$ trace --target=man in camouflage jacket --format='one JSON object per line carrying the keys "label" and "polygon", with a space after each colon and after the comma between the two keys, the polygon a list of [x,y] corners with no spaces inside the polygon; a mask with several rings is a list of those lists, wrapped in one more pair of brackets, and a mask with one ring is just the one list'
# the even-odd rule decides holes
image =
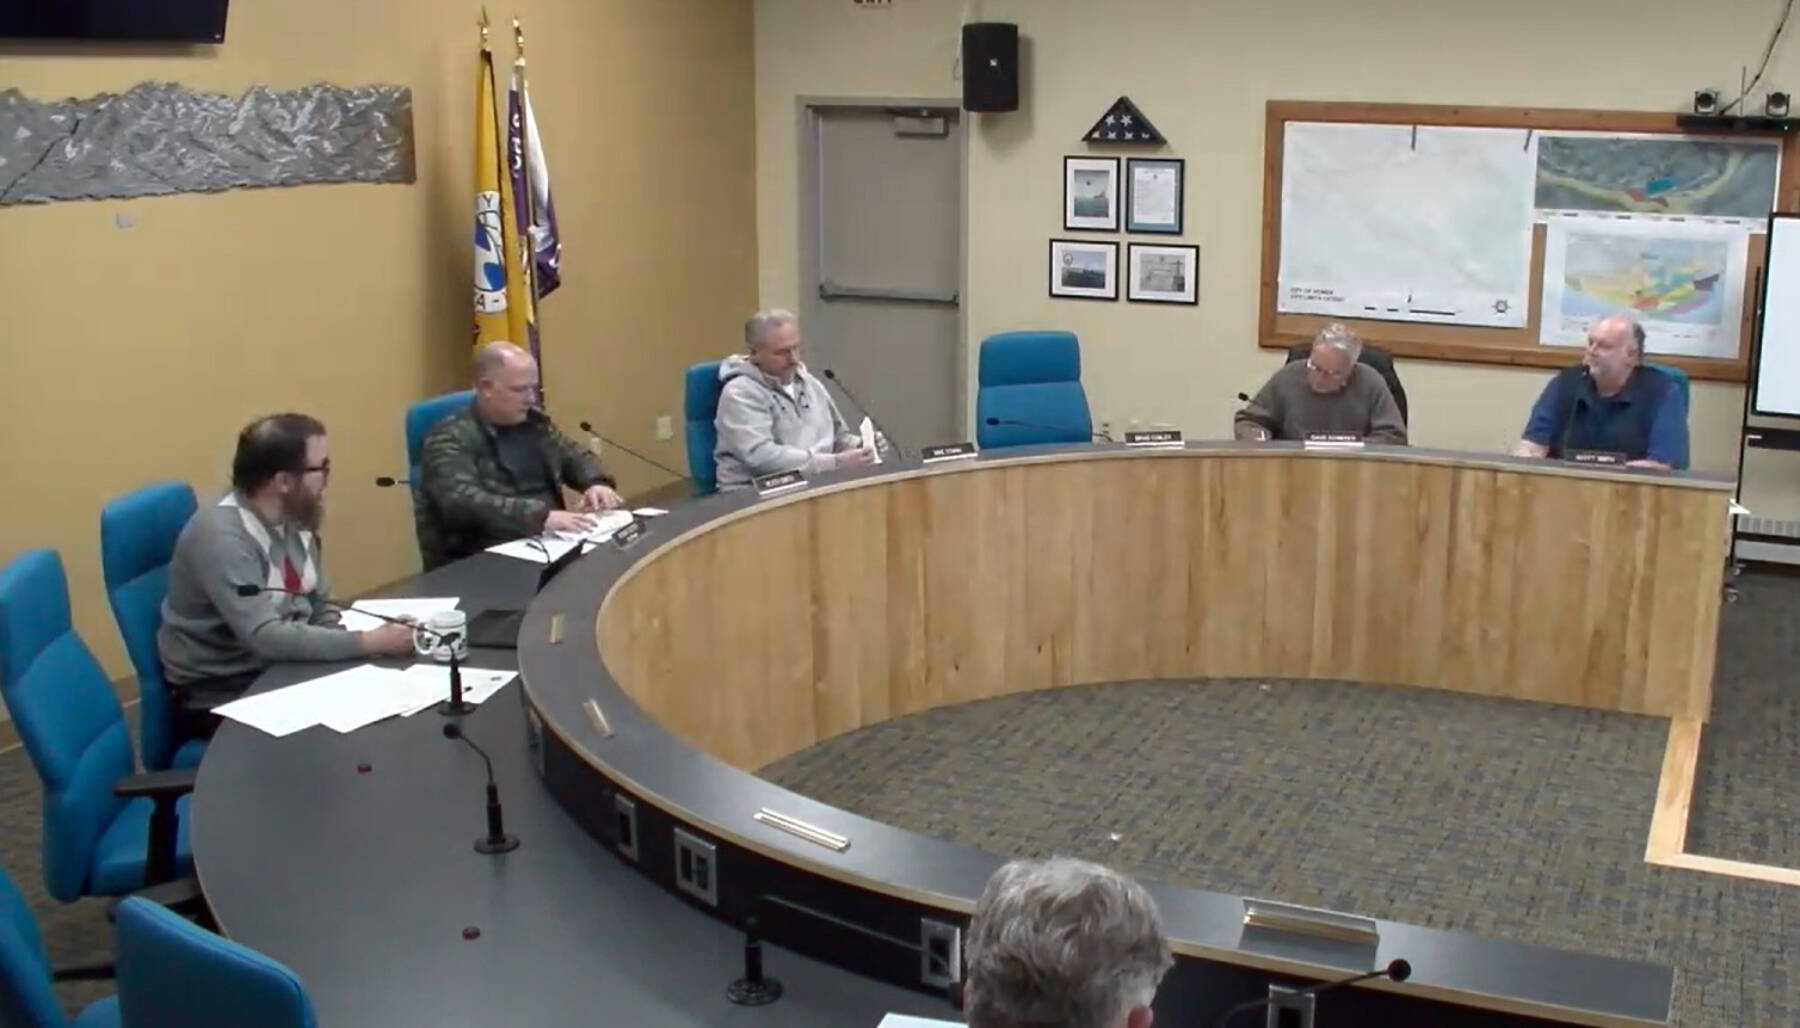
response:
{"label": "man in camouflage jacket", "polygon": [[[475,398],[469,406],[446,417],[431,430],[424,441],[419,480],[415,485],[415,519],[424,567],[428,570],[481,551],[498,543],[547,532],[580,532],[592,526],[591,513],[621,506],[614,479],[602,469],[595,455],[560,431],[536,404],[539,373],[534,358],[512,343],[496,342],[480,348],[475,359]],[[562,486],[581,493],[580,511],[563,510]]]}

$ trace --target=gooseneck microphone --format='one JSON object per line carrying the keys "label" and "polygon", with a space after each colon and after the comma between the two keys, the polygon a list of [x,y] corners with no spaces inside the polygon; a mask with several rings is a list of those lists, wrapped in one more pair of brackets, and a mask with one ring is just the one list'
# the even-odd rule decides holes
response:
{"label": "gooseneck microphone", "polygon": [[577,423],[582,431],[603,443],[636,458],[644,463],[659,469],[682,481],[691,481],[690,476],[603,435],[596,431],[591,422],[584,420]]}
{"label": "gooseneck microphone", "polygon": [[1315,996],[1375,978],[1388,978],[1396,982],[1403,982],[1409,979],[1412,971],[1410,963],[1403,959],[1395,959],[1383,968],[1337,980],[1320,983],[1277,996],[1273,996],[1247,1001],[1231,1008],[1217,1022],[1216,1028],[1226,1028],[1229,1022],[1240,1013],[1259,1009],[1293,996]]}
{"label": "gooseneck microphone", "polygon": [[391,476],[379,476],[374,479],[374,483],[377,487],[386,488],[390,488],[399,485],[410,485],[410,479],[406,478],[398,478]]}
{"label": "gooseneck microphone", "polygon": [[[447,716],[458,716],[473,713],[475,705],[465,702],[458,653],[464,632],[438,632],[418,623],[364,609],[356,609],[355,613],[405,627],[415,632],[423,632],[436,640],[435,644],[448,647],[450,685],[449,698],[437,706],[438,713]],[[241,583],[233,587],[239,596],[248,597],[266,593],[306,597],[305,593],[280,587]],[[342,612],[352,609],[327,601],[320,605]]]}
{"label": "gooseneck microphone", "polygon": [[902,461],[906,459],[905,450],[897,436],[887,430],[886,426],[876,418],[868,406],[832,368],[826,368],[821,371],[822,376],[837,384],[847,398],[861,410],[894,447],[896,459]]}
{"label": "gooseneck microphone", "polygon": [[[1003,425],[1038,429],[1046,431],[1063,432],[1075,432],[1080,430],[1074,426],[1060,425],[1048,425],[1012,419],[993,417],[989,416],[984,422],[989,426],[999,426]],[[1091,441],[1097,440],[1101,441],[1112,442],[1111,437],[1105,433],[1095,432],[1090,428]]]}
{"label": "gooseneck microphone", "polygon": [[487,777],[486,788],[486,811],[487,833],[475,841],[474,848],[477,852],[490,855],[508,852],[519,847],[520,839],[504,831],[503,815],[491,760],[482,748],[466,736],[458,722],[450,722],[443,725],[442,730],[446,739],[461,740],[478,754],[484,762]]}

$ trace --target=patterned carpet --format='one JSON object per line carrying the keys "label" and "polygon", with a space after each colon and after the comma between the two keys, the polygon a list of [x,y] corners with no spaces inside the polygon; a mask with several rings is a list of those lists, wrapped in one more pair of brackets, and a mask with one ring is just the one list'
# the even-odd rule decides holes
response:
{"label": "patterned carpet", "polygon": [[[1362,684],[1212,682],[1117,684],[1018,696],[919,715],[826,742],[764,770],[764,776],[842,807],[1001,854],[1067,851],[1106,861],[1145,878],[1351,910],[1393,919],[1581,950],[1668,962],[1677,967],[1675,1025],[1735,1027],[1800,1025],[1800,889],[1650,867],[1641,861],[1664,741],[1663,724],[1654,720]],[[1792,798],[1800,767],[1800,579],[1746,575],[1741,602],[1724,608],[1714,714],[1701,756],[1688,849],[1734,859],[1800,867],[1800,831]],[[40,792],[24,752],[0,752],[0,859],[32,904],[55,963],[106,960],[111,936],[97,900],[64,907],[43,894],[40,867]],[[105,982],[58,986],[70,1010],[112,991]]]}
{"label": "patterned carpet", "polygon": [[[1800,889],[1652,867],[1642,857],[1667,734],[1660,719],[1350,683],[1207,681],[1122,683],[1016,696],[928,712],[830,740],[763,769],[762,776],[823,801],[913,830],[1006,855],[1064,852],[1100,860],[1147,879],[1321,906],[1499,938],[1669,963],[1677,968],[1674,1025],[1727,1027],[1800,1025]],[[1800,711],[1791,686],[1800,654],[1791,626],[1800,614],[1800,581],[1754,576],[1723,617],[1721,673],[1699,777],[1691,851],[1800,867],[1791,791],[1800,773]]]}

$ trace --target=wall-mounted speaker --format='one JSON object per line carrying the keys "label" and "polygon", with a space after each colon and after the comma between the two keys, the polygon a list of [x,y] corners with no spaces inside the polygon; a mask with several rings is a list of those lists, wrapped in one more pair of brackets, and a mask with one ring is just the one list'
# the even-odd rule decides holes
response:
{"label": "wall-mounted speaker", "polygon": [[961,61],[964,109],[974,112],[1008,112],[1017,110],[1019,105],[1019,44],[1018,27],[1015,23],[979,22],[962,25]]}

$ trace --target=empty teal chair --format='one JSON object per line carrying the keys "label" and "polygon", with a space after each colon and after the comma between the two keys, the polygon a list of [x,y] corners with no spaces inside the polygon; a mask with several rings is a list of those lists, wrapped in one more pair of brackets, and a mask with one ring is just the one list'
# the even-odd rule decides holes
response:
{"label": "empty teal chair", "polygon": [[0,1025],[18,1028],[115,1028],[121,1024],[117,997],[109,997],[88,1007],[72,1020],[66,1017],[51,984],[56,979],[110,977],[110,968],[88,969],[75,973],[54,972],[43,946],[39,929],[28,905],[9,876],[0,871]]}
{"label": "empty teal chair", "polygon": [[996,334],[983,340],[978,356],[977,441],[982,450],[1059,442],[1090,442],[1093,438],[1091,417],[1085,392],[1081,384],[1079,345],[1075,334],[1062,331],[1024,331]]}
{"label": "empty teal chair", "polygon": [[717,466],[715,453],[717,445],[716,415],[722,387],[719,377],[721,362],[716,360],[692,365],[686,370],[684,409],[686,440],[690,476],[693,481],[696,495],[705,495],[717,491]]}
{"label": "empty teal chair", "polygon": [[262,954],[210,932],[162,906],[137,896],[119,904],[116,919],[116,955],[119,1009],[125,1025],[164,1028],[312,1028],[317,1024],[314,1009],[303,983],[290,969]]}
{"label": "empty teal chair", "polygon": [[168,570],[178,535],[196,509],[196,495],[186,483],[164,481],[130,492],[109,502],[101,512],[101,551],[103,575],[111,608],[139,682],[140,759],[147,770],[197,766],[206,746],[203,740],[180,738],[174,705],[166,687],[156,641],[167,586]]}
{"label": "empty teal chair", "polygon": [[71,625],[67,581],[58,554],[43,548],[25,552],[0,571],[0,694],[43,786],[43,865],[46,890],[60,901],[71,902],[84,896],[117,896],[192,873],[185,813],[195,774],[191,768],[133,776],[134,759],[129,731],[107,676]]}

